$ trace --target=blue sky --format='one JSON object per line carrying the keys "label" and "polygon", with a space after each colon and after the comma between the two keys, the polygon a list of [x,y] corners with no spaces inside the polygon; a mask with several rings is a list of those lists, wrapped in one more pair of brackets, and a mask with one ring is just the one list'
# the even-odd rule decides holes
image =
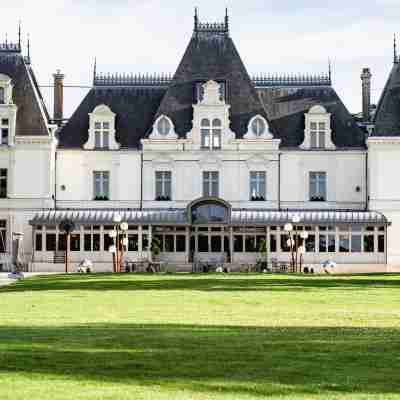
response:
{"label": "blue sky", "polygon": [[[66,74],[65,84],[91,85],[93,61],[97,56],[99,70],[105,72],[174,72],[190,39],[193,27],[193,11],[195,6],[199,7],[200,20],[210,22],[223,20],[226,5],[229,9],[232,37],[250,74],[265,73],[318,73],[327,71],[329,58],[333,61],[333,85],[351,112],[361,111],[361,86],[360,75],[362,67],[370,67],[373,75],[372,100],[377,102],[392,65],[393,53],[392,41],[400,16],[400,0],[337,0],[333,2],[324,2],[313,0],[245,0],[220,1],[216,0],[163,0],[14,0],[1,5],[2,16],[6,16],[0,28],[0,42],[7,34],[10,40],[16,36],[18,20],[22,19],[23,35],[30,31],[32,60],[40,85],[52,84],[52,73],[59,68]],[[65,112],[68,117],[85,95],[85,90],[65,89]],[[52,107],[51,90],[42,89],[51,110]]]}

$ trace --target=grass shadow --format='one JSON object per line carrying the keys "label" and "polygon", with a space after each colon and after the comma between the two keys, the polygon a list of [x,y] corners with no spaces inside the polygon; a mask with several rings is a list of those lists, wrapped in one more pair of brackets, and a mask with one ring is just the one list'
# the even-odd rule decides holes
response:
{"label": "grass shadow", "polygon": [[396,377],[400,367],[400,330],[387,328],[296,327],[251,327],[229,326],[126,324],[91,324],[87,325],[48,327],[22,327],[6,326],[0,327],[0,375],[37,374],[48,379],[70,379],[88,381],[109,382],[149,386],[158,385],[167,390],[186,390],[209,393],[226,393],[231,398],[241,395],[250,395],[254,397],[307,395],[350,394],[354,393],[377,394],[400,393],[400,382]]}

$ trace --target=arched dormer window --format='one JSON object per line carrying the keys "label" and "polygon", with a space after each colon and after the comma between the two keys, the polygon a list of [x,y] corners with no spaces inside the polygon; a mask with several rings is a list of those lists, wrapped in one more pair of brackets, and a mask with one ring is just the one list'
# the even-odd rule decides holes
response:
{"label": "arched dormer window", "polygon": [[177,138],[177,134],[176,134],[174,125],[172,121],[169,117],[165,115],[161,115],[161,116],[157,118],[153,125],[152,133],[149,135],[150,139],[175,139]]}
{"label": "arched dormer window", "polygon": [[85,149],[98,150],[118,150],[120,146],[116,141],[115,136],[115,120],[116,114],[106,105],[103,104],[96,106],[92,113],[89,113],[89,137],[84,146]]}
{"label": "arched dormer window", "polygon": [[16,121],[17,107],[13,104],[12,97],[13,86],[11,77],[0,73],[0,145],[13,145],[14,143]]}
{"label": "arched dormer window", "polygon": [[329,149],[335,149],[335,146],[332,141],[331,136],[331,115],[322,105],[314,105],[305,115],[305,121],[304,140],[300,147],[304,149],[314,149],[318,150]]}
{"label": "arched dormer window", "polygon": [[214,118],[211,124],[209,119],[205,118],[201,120],[201,148],[207,150],[212,150],[221,149],[222,124],[222,120],[218,118]]}
{"label": "arched dormer window", "polygon": [[269,127],[268,123],[265,118],[260,115],[257,115],[250,119],[248,126],[248,131],[244,137],[246,139],[256,139],[261,138],[266,139],[270,139],[273,137],[269,129]]}

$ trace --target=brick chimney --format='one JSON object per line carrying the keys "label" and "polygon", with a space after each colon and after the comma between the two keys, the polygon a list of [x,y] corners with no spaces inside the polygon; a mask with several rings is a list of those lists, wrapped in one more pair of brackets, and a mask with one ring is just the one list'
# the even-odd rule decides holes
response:
{"label": "brick chimney", "polygon": [[369,121],[370,119],[371,93],[371,78],[372,76],[369,68],[363,68],[361,76],[362,84],[362,106],[363,120],[365,121]]}
{"label": "brick chimney", "polygon": [[57,70],[55,74],[53,74],[54,82],[54,113],[53,117],[56,124],[60,126],[61,126],[63,118],[63,83],[65,75],[60,72],[62,71],[58,70]]}

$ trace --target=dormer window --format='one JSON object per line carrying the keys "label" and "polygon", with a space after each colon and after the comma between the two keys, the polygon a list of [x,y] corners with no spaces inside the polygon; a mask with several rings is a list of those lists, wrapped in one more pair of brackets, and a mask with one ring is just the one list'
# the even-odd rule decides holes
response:
{"label": "dormer window", "polygon": [[221,149],[222,122],[219,118],[214,118],[211,124],[209,119],[201,119],[201,148],[208,150]]}
{"label": "dormer window", "polygon": [[259,117],[254,118],[251,125],[252,132],[253,132],[255,136],[260,136],[264,134],[266,129],[266,125],[263,119]]}
{"label": "dormer window", "polygon": [[161,136],[166,136],[170,133],[171,129],[171,124],[169,120],[165,117],[161,117],[158,122],[157,124],[157,128],[158,132]]}
{"label": "dormer window", "polygon": [[0,87],[0,104],[5,104],[5,89],[2,87]]}
{"label": "dormer window", "polygon": [[268,123],[265,118],[260,115],[257,115],[250,119],[248,126],[248,130],[246,134],[244,136],[245,139],[257,139],[261,138],[268,139],[272,139],[273,137],[270,131],[269,132],[269,127]]}
{"label": "dormer window", "polygon": [[15,130],[16,124],[17,108],[15,104],[13,104],[12,95],[13,90],[12,79],[8,76],[0,73],[0,145],[14,145]]}
{"label": "dormer window", "polygon": [[109,135],[110,123],[108,122],[95,122],[95,148],[98,149],[102,148],[105,149],[109,149]]}
{"label": "dormer window", "polygon": [[317,105],[311,108],[308,113],[305,114],[305,121],[304,140],[300,147],[304,149],[335,149],[335,146],[332,141],[331,136],[331,115],[323,106]]}
{"label": "dormer window", "polygon": [[97,106],[89,116],[89,136],[87,141],[84,146],[85,149],[98,150],[98,149],[105,150],[117,150],[121,146],[116,142],[115,135],[115,120],[116,114],[106,105],[102,104]]}

